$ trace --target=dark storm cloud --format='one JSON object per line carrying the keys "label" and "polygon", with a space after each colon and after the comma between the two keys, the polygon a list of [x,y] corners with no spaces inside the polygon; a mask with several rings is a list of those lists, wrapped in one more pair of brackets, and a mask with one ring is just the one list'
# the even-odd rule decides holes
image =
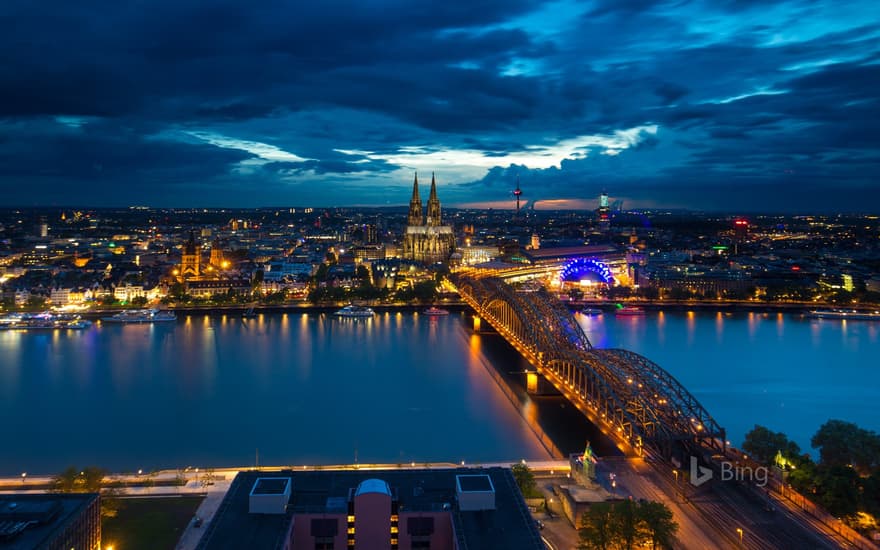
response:
{"label": "dark storm cloud", "polygon": [[[458,174],[449,195],[465,200],[491,200],[520,177],[534,198],[584,198],[607,186],[652,202],[713,201],[736,189],[760,194],[764,204],[786,209],[789,184],[809,185],[808,198],[838,186],[864,189],[877,184],[880,107],[875,83],[880,81],[878,18],[870,3],[794,0],[768,5],[752,0],[655,2],[639,0],[543,3],[529,0],[478,0],[465,3],[400,0],[311,2],[158,0],[145,2],[6,0],[0,6],[0,183],[4,190],[34,182],[59,200],[83,182],[109,192],[121,202],[199,200],[201,189],[213,189],[212,197],[233,197],[244,189],[256,204],[265,204],[293,189],[317,200],[344,188],[354,202],[391,197],[409,182],[394,180],[417,165],[417,154],[434,154],[455,164],[457,151],[498,162],[498,167],[432,166]],[[565,151],[587,152],[586,158],[560,158],[558,166],[542,169],[517,161],[539,150],[552,155],[561,142]],[[621,135],[637,137],[609,151],[606,147]],[[27,191],[5,194],[4,200],[27,200]],[[388,182],[382,192],[375,191],[383,176]]]}
{"label": "dark storm cloud", "polygon": [[145,138],[138,132],[93,124],[80,127],[69,127],[50,120],[43,119],[38,121],[0,123],[0,194],[5,204],[34,204],[44,200],[58,204],[66,201],[79,205],[99,205],[118,204],[113,198],[119,196],[128,197],[156,193],[174,194],[182,183],[188,185],[195,182],[203,187],[210,187],[215,179],[225,177],[234,165],[252,156],[244,152],[218,148],[203,144],[188,144],[162,139]]}

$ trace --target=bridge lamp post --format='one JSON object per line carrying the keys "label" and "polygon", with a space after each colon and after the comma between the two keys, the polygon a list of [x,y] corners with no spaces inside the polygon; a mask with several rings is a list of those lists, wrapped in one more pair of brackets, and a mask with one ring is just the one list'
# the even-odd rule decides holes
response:
{"label": "bridge lamp post", "polygon": [[736,531],[737,532],[739,536],[740,546],[741,548],[743,546],[743,542],[744,532],[742,528],[737,528]]}

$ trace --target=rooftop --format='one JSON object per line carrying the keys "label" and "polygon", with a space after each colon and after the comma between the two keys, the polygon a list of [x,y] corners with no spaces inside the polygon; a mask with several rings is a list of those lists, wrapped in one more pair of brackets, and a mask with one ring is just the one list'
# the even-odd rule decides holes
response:
{"label": "rooftop", "polygon": [[[399,503],[401,514],[414,511],[451,511],[455,528],[470,550],[501,548],[508,550],[536,550],[545,548],[509,469],[487,468],[372,470],[368,471],[346,470],[299,471],[291,470],[267,472],[247,471],[238,473],[227,495],[207,529],[197,548],[201,550],[228,548],[258,548],[271,550],[282,547],[292,516],[297,513],[317,513],[344,514],[350,491],[377,488],[389,492]],[[253,515],[248,513],[248,497],[250,489],[258,479],[265,476],[291,478],[292,490],[287,514],[272,515]],[[480,512],[458,512],[456,505],[456,476],[463,476],[467,486],[484,487],[488,484],[496,490],[496,510]]]}
{"label": "rooftop", "polygon": [[609,254],[619,254],[622,252],[615,247],[610,245],[586,245],[580,246],[556,247],[522,251],[521,254],[532,262],[577,256],[585,256]]}
{"label": "rooftop", "polygon": [[[29,550],[40,547],[50,541],[94,501],[98,499],[97,494],[0,494],[0,550]],[[25,525],[29,522],[36,522],[35,524]]]}

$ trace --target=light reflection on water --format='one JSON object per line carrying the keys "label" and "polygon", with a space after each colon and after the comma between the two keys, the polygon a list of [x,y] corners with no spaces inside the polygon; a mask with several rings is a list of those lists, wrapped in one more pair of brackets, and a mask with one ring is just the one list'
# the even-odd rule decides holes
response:
{"label": "light reflection on water", "polygon": [[394,312],[366,320],[337,319],[323,314],[262,315],[246,321],[237,317],[186,315],[177,323],[146,325],[107,325],[84,331],[32,332],[0,332],[0,417],[18,419],[0,424],[0,441],[16,443],[0,452],[0,473],[53,472],[69,465],[99,464],[114,469],[127,469],[251,463],[257,447],[263,464],[292,464],[367,461],[482,461],[548,457],[526,424],[488,372],[478,336],[474,342],[460,315],[439,318]]}
{"label": "light reflection on water", "polygon": [[[518,357],[499,351],[498,337],[472,335],[460,313],[440,318],[395,311],[364,320],[336,319],[325,314],[260,315],[253,319],[189,315],[174,324],[104,326],[83,331],[30,332],[0,331],[0,416],[17,420],[0,424],[0,441],[16,443],[0,452],[0,473],[55,471],[68,465],[100,464],[114,469],[250,463],[258,447],[262,463],[293,464],[353,461],[356,450],[359,461],[480,461],[546,457],[528,427],[542,416],[532,399],[524,398],[520,414],[487,371],[489,343],[495,368],[507,374],[524,368]],[[593,343],[599,347],[622,347],[644,354],[680,379],[727,430],[735,445],[756,422],[787,433],[808,451],[811,434],[830,417],[853,421],[869,429],[880,430],[880,371],[875,364],[880,352],[880,323],[807,319],[785,314],[693,312],[650,312],[644,317],[576,316]]]}
{"label": "light reflection on water", "polygon": [[832,418],[848,420],[873,430],[880,430],[880,371],[875,357],[880,357],[880,323],[864,321],[811,320],[795,314],[733,313],[722,317],[715,312],[649,312],[642,322],[657,325],[658,331],[640,332],[628,319],[606,314],[603,323],[579,321],[591,340],[600,347],[624,347],[642,354],[662,366],[686,386],[728,432],[729,440],[740,445],[744,434],[757,423],[790,434],[806,452],[810,451],[809,440],[821,424]]}

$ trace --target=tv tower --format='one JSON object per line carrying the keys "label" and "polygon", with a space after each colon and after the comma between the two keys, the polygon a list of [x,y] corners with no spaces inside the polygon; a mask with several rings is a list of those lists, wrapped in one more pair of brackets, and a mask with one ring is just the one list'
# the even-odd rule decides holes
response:
{"label": "tv tower", "polygon": [[520,189],[519,176],[517,176],[517,184],[516,188],[513,192],[516,198],[516,215],[518,218],[520,211],[520,197],[522,194],[522,190]]}

